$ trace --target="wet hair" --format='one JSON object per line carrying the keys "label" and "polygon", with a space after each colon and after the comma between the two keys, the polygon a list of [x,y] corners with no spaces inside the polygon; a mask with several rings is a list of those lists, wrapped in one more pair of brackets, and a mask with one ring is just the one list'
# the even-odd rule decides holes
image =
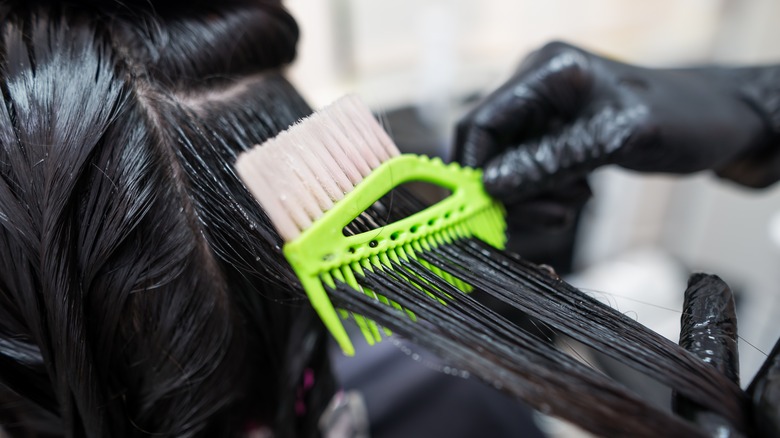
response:
{"label": "wet hair", "polygon": [[[231,436],[265,425],[278,436],[316,435],[316,419],[335,389],[326,356],[324,331],[308,305],[290,291],[296,283],[280,252],[280,241],[230,166],[238,153],[272,136],[311,111],[278,70],[294,58],[298,29],[279,1],[226,1],[218,2],[35,2],[1,2],[0,9],[0,334],[0,413],[5,429],[20,436]],[[305,373],[314,374],[314,387],[297,390]],[[303,397],[308,413],[295,412]]]}
{"label": "wet hair", "polygon": [[[238,436],[265,426],[277,437],[318,435],[317,422],[335,388],[325,349],[326,335],[280,252],[282,242],[231,167],[237,154],[267,139],[311,111],[278,70],[294,58],[298,27],[277,1],[84,0],[80,2],[0,2],[0,421],[13,436]],[[434,351],[457,366],[540,409],[602,434],[694,436],[709,429],[650,405],[614,381],[553,348],[546,339],[522,329],[490,308],[491,300],[522,311],[546,326],[618,359],[672,387],[685,410],[712,413],[727,426],[744,432],[746,397],[729,375],[570,287],[546,271],[472,239],[462,239],[423,255],[427,266],[412,260],[360,278],[361,283],[414,310],[417,321],[342,284],[331,292],[339,306],[362,313]],[[443,271],[475,287],[475,295],[466,295],[434,275]],[[767,400],[767,384],[755,385],[755,399]],[[415,202],[408,193],[395,199],[396,206]],[[774,405],[770,400],[761,407],[770,417]],[[771,375],[777,367],[766,366],[763,375]],[[389,220],[378,216],[366,222]]]}
{"label": "wet hair", "polygon": [[[697,274],[690,278],[682,313],[680,346],[562,281],[555,273],[470,237],[455,234],[435,237],[438,247],[417,251],[415,257],[396,255],[391,265],[354,273],[361,291],[339,282],[329,292],[337,306],[369,317],[476,376],[541,411],[565,419],[599,436],[752,436],[766,430],[777,431],[775,388],[779,386],[770,369],[777,369],[777,353],[773,353],[751,386],[763,388],[746,392],[739,388],[736,317],[733,297],[727,285],[716,276]],[[590,349],[629,367],[673,391],[674,396],[666,406],[659,406],[594,368],[585,358],[554,346],[549,336],[557,335]],[[402,190],[396,190],[378,202],[385,206],[372,215],[373,221],[352,221],[350,233],[370,231],[368,224],[405,217],[423,207]],[[404,310],[384,304],[372,297],[372,293],[403,306]],[[518,313],[531,321],[525,328],[517,323]]]}

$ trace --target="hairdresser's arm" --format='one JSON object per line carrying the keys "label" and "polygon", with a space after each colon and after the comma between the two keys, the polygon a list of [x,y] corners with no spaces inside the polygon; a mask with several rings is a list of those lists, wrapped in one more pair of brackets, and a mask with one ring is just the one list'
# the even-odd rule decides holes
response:
{"label": "hairdresser's arm", "polygon": [[487,191],[509,204],[572,184],[597,167],[606,164],[616,164],[629,169],[647,172],[686,173],[711,170],[720,176],[750,187],[765,187],[780,179],[780,67],[736,68],[647,69],[610,60],[563,43],[552,43],[529,56],[510,80],[489,96],[458,125],[455,158],[467,165],[484,167]]}

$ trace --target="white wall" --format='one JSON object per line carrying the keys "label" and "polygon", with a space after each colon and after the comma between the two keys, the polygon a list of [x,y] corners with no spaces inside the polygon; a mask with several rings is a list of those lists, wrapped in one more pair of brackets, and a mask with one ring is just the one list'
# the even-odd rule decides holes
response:
{"label": "white wall", "polygon": [[700,58],[709,51],[714,29],[717,25],[721,2],[713,0],[657,0],[653,2],[626,2],[621,0],[324,0],[287,0],[286,4],[298,20],[302,29],[299,59],[291,74],[297,85],[316,105],[324,104],[343,93],[358,91],[372,104],[386,107],[416,101],[431,94],[428,87],[440,89],[439,93],[455,94],[484,89],[507,74],[526,53],[553,39],[565,39],[625,59],[657,64]]}

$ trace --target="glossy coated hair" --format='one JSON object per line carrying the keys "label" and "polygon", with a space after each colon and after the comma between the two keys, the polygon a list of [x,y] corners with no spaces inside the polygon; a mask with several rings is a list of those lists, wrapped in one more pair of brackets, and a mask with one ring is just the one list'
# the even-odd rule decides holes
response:
{"label": "glossy coated hair", "polygon": [[[0,388],[0,419],[9,433],[21,436],[232,436],[266,426],[278,436],[316,435],[316,419],[333,391],[320,323],[292,290],[296,283],[279,250],[280,241],[231,168],[236,154],[272,136],[311,111],[277,70],[294,58],[298,27],[277,1],[226,1],[216,2],[35,2],[0,2]],[[300,378],[309,370],[315,375],[315,386],[301,396]],[[296,414],[295,406],[303,401],[308,412]]]}
{"label": "glossy coated hair", "polygon": [[[317,435],[320,415],[335,389],[325,349],[325,331],[306,301],[280,251],[280,239],[232,169],[237,154],[270,137],[311,111],[278,71],[295,56],[297,26],[276,1],[85,0],[80,2],[0,2],[0,375],[0,422],[13,436],[242,436],[266,428],[278,437]],[[432,274],[444,271],[472,285],[475,289],[672,387],[686,406],[712,413],[740,432],[753,430],[744,424],[746,397],[733,380],[695,356],[652,333],[634,321],[586,297],[546,271],[473,240],[461,240],[420,256],[429,266],[413,261],[365,275],[360,282],[413,310],[418,321],[342,284],[332,292],[338,305],[369,316],[537,408],[568,419],[593,432],[606,435],[705,436],[708,426],[659,410],[605,376],[561,352]],[[754,386],[757,398],[767,399],[762,419],[777,411],[768,377]],[[407,213],[382,211],[365,223],[379,223]],[[407,193],[396,198],[396,206],[416,202]],[[766,366],[762,375],[771,376],[776,368]],[[451,301],[444,307],[429,295]],[[364,231],[359,220],[352,232]]]}
{"label": "glossy coated hair", "polygon": [[[360,290],[339,281],[329,292],[336,305],[368,317],[423,346],[449,362],[539,410],[567,420],[598,436],[681,437],[717,435],[742,436],[773,425],[770,418],[752,418],[749,397],[739,386],[735,306],[729,287],[717,277],[698,274],[690,278],[683,313],[680,346],[562,281],[556,274],[475,239],[453,234],[437,237],[435,248],[422,239],[417,243],[426,248],[410,258],[408,248],[390,255],[386,265],[353,273]],[[554,347],[551,337],[557,334],[590,348],[674,390],[674,412],[656,405],[593,367],[585,357]],[[350,234],[371,231],[375,224],[407,217],[425,207],[401,187],[377,202],[381,206],[365,213],[371,220],[354,220],[347,230]],[[404,307],[406,312],[374,298],[373,293]],[[763,396],[762,410],[772,411],[772,397]],[[773,380],[764,378],[764,389],[773,386]],[[527,324],[518,324],[518,315],[524,315]]]}

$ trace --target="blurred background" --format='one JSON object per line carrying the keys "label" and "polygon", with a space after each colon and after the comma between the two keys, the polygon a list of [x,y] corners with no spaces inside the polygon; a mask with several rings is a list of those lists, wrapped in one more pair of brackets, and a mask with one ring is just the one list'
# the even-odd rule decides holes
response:
{"label": "blurred background", "polygon": [[[285,0],[302,29],[298,60],[289,72],[291,79],[313,106],[319,107],[346,93],[359,93],[382,118],[402,149],[448,157],[456,121],[486,93],[500,84],[529,52],[552,40],[563,40],[623,61],[654,67],[715,63],[750,64],[780,62],[780,2],[769,0],[658,0],[651,2],[628,2],[617,0],[397,0]],[[742,385],[746,386],[780,334],[780,188],[749,192],[705,174],[687,177],[643,176],[607,167],[590,178],[594,194],[573,229],[554,234],[537,233],[525,236],[524,242],[535,242],[529,253],[552,259],[570,282],[677,341],[682,297],[690,271],[717,273],[733,287],[738,300]]]}

